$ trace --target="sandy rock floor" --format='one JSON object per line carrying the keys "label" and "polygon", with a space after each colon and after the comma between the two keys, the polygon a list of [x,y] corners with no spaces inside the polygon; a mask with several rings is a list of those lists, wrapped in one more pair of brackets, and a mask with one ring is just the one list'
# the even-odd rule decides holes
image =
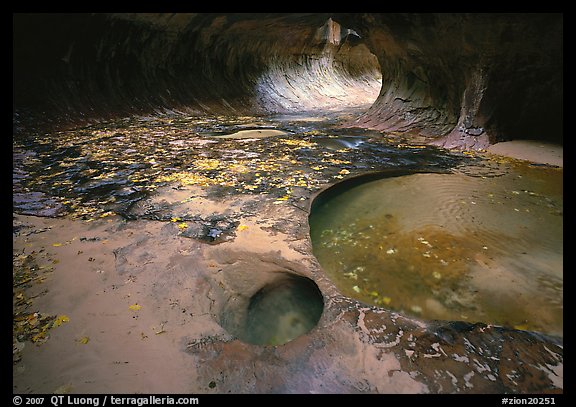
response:
{"label": "sandy rock floor", "polygon": [[[307,208],[272,199],[266,201],[254,196],[214,199],[191,185],[186,190],[167,187],[155,197],[173,204],[181,213],[242,213],[239,208],[253,209],[234,218],[236,228],[216,245],[186,236],[185,220],[176,218],[163,221],[143,219],[127,221],[114,214],[91,220],[13,215],[13,262],[31,278],[14,287],[14,339],[13,392],[18,393],[316,393],[528,392],[560,392],[563,385],[562,344],[558,340],[521,331],[504,330],[493,326],[424,322],[365,305],[342,296],[322,272],[312,253],[307,232]],[[315,329],[282,346],[247,345],[223,327],[223,320],[232,319],[228,327],[243,323],[242,309],[259,289],[285,274],[296,274],[312,279],[324,294],[324,311]],[[532,157],[529,147],[517,143],[511,155],[521,150],[524,157]],[[182,193],[198,198],[181,201]],[[546,150],[556,157],[557,150]]]}
{"label": "sandy rock floor", "polygon": [[560,145],[545,143],[539,141],[523,140],[514,140],[516,141],[501,142],[490,146],[487,150],[490,153],[543,164],[555,165],[556,166],[563,167],[563,149]]}

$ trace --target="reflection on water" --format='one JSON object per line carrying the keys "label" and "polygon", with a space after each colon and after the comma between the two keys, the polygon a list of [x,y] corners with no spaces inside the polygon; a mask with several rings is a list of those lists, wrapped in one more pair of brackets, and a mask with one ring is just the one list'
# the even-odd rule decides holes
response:
{"label": "reflection on water", "polygon": [[[353,188],[320,206],[310,217],[315,254],[343,293],[377,305],[410,312],[421,317],[489,322],[562,334],[562,171],[483,159],[429,147],[404,144],[402,138],[374,131],[339,127],[340,117],[349,118],[350,111],[342,115],[255,117],[191,117],[180,115],[133,117],[60,132],[17,134],[13,140],[13,212],[41,216],[68,216],[89,221],[117,213],[129,219],[154,215],[153,219],[170,221],[175,215],[155,210],[149,197],[160,203],[163,185],[185,191],[187,186],[203,187],[215,197],[249,193],[274,204],[304,207],[312,194],[332,183],[370,171],[454,170],[453,174],[415,174],[385,179]],[[220,214],[202,220],[209,238],[223,229],[217,224]],[[183,203],[195,197],[183,196]],[[191,220],[199,214],[190,213]]]}
{"label": "reflection on water", "polygon": [[405,312],[426,319],[461,320],[472,322],[483,322],[562,335],[563,280],[562,197],[562,170],[535,168],[526,164],[516,164],[505,169],[496,177],[471,176],[469,167],[464,173],[442,174],[413,174],[367,182],[344,190],[315,206],[310,218],[311,236],[315,254],[325,270],[343,293],[367,303]]}
{"label": "reflection on water", "polygon": [[397,148],[377,131],[338,128],[339,114],[313,118],[303,115],[269,117],[195,117],[180,115],[165,115],[127,118],[59,132],[19,134],[13,140],[13,176],[14,210],[19,213],[44,216],[72,216],[88,220],[114,213],[124,214],[135,204],[169,183],[178,183],[182,186],[192,185],[221,190],[221,193],[266,195],[290,204],[304,199],[307,193],[321,188],[329,182],[354,172],[398,166],[421,166],[433,161],[435,165],[452,165],[461,159],[434,148],[409,149]]}

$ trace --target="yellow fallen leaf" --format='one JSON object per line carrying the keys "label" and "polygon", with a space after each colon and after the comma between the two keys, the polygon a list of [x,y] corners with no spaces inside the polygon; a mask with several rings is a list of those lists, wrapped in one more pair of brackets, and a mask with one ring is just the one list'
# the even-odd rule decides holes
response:
{"label": "yellow fallen leaf", "polygon": [[142,306],[138,304],[134,304],[129,306],[129,309],[133,311],[137,311],[141,309],[142,307]]}
{"label": "yellow fallen leaf", "polygon": [[199,159],[194,162],[194,166],[199,169],[208,170],[212,170],[217,169],[221,162],[217,159]]}
{"label": "yellow fallen leaf", "polygon": [[56,319],[53,324],[53,327],[58,327],[62,325],[62,323],[66,323],[70,321],[69,317],[65,315],[58,315]]}
{"label": "yellow fallen leaf", "polygon": [[296,146],[300,148],[310,148],[315,147],[316,143],[310,142],[303,140],[299,140],[289,139],[287,140],[282,140],[284,143],[290,146]]}
{"label": "yellow fallen leaf", "polygon": [[58,247],[62,246],[62,243],[53,243],[52,246],[54,247]]}
{"label": "yellow fallen leaf", "polygon": [[171,223],[172,221],[173,223],[181,221],[181,219],[177,217],[172,217],[171,219]]}
{"label": "yellow fallen leaf", "polygon": [[30,315],[27,317],[27,322],[29,326],[34,327],[38,322],[38,315],[39,314],[35,313]]}
{"label": "yellow fallen leaf", "polygon": [[237,173],[245,173],[249,172],[249,168],[246,166],[242,164],[232,164],[227,168],[231,171]]}
{"label": "yellow fallen leaf", "polygon": [[32,342],[36,343],[38,342],[42,343],[43,342],[47,339],[45,331],[42,331],[36,334],[31,337]]}
{"label": "yellow fallen leaf", "polygon": [[70,384],[66,384],[59,387],[53,391],[53,394],[69,394],[72,390],[72,385]]}
{"label": "yellow fallen leaf", "polygon": [[179,223],[178,226],[179,229],[182,230],[186,229],[188,226],[186,222],[181,222],[183,223]]}
{"label": "yellow fallen leaf", "polygon": [[80,343],[81,344],[87,344],[89,342],[90,338],[85,336],[81,338],[76,341]]}
{"label": "yellow fallen leaf", "polygon": [[248,227],[247,225],[241,225],[238,227],[238,231],[243,231],[249,228]]}

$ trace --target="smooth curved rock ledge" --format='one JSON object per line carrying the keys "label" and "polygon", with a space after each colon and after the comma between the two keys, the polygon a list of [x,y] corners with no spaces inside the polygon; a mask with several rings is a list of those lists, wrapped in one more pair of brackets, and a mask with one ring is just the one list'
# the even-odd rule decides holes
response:
{"label": "smooth curved rock ledge", "polygon": [[563,147],[560,145],[530,140],[513,140],[515,141],[502,142],[489,146],[486,151],[492,154],[506,156],[522,160],[529,161],[533,163],[550,165],[559,167],[563,167]]}

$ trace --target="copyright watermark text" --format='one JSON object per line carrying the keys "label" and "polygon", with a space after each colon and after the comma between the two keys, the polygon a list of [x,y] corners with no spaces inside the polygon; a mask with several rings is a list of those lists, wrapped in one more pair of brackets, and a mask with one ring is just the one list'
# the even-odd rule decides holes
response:
{"label": "copyright watermark text", "polygon": [[135,397],[129,396],[115,396],[111,395],[95,396],[76,396],[68,395],[36,396],[25,396],[17,395],[13,397],[13,406],[36,406],[51,405],[55,407],[66,406],[91,406],[95,407],[114,406],[135,406],[139,407],[151,405],[199,405],[199,399],[195,397],[159,396],[152,395]]}

